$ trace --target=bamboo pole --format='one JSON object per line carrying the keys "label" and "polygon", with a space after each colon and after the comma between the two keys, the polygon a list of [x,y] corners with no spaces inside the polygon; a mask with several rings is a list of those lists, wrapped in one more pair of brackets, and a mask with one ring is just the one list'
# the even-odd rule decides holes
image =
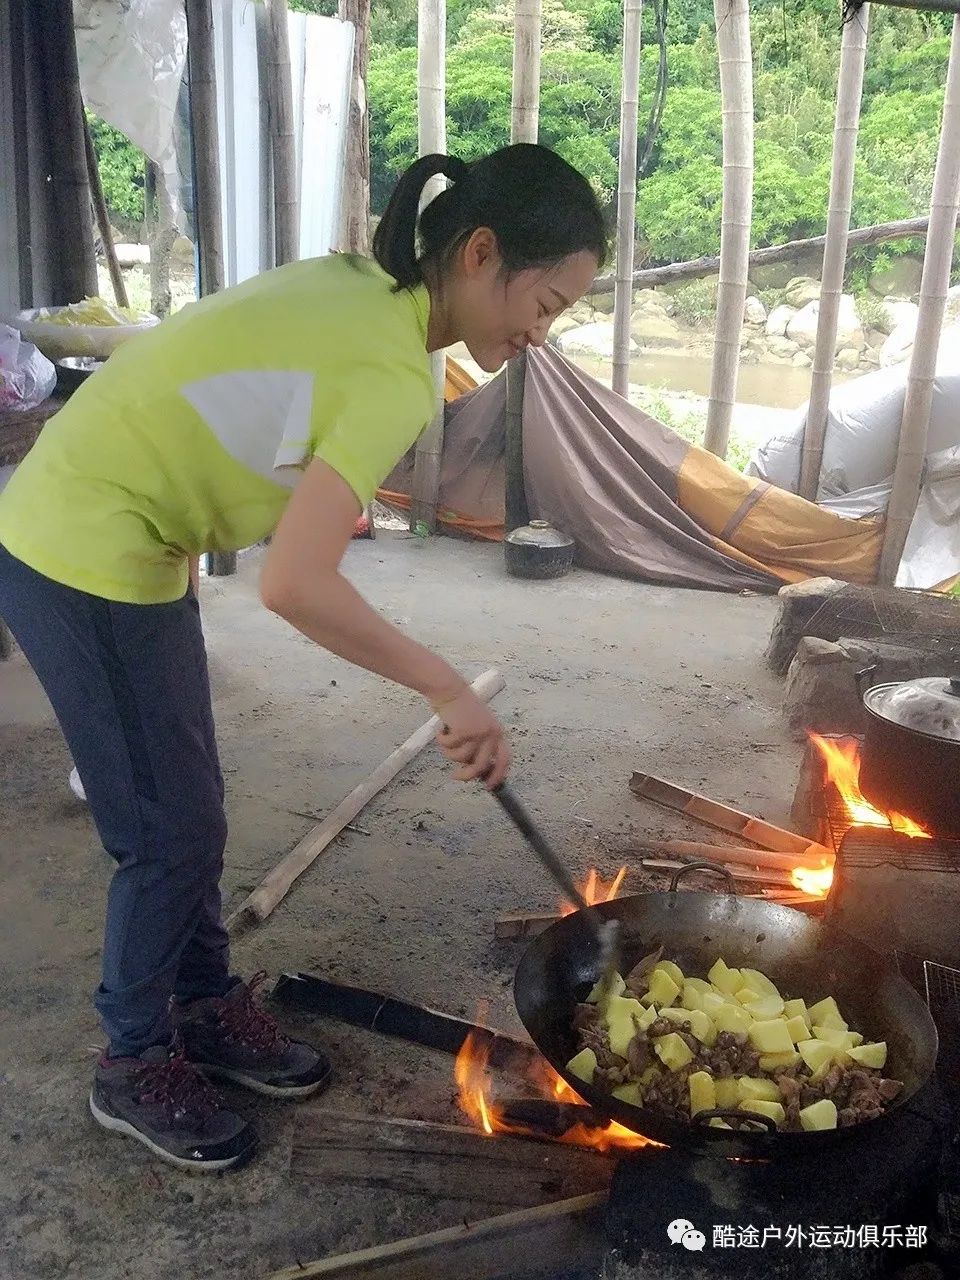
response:
{"label": "bamboo pole", "polygon": [[[445,83],[446,0],[418,0],[418,139],[420,155],[446,152]],[[415,530],[422,525],[430,533],[435,532],[444,429],[445,354],[441,351],[431,354],[431,365],[436,388],[438,409],[434,419],[417,442],[410,513],[410,529]],[[444,178],[438,177],[427,184],[424,194],[424,205],[444,188]]]}
{"label": "bamboo pole", "polygon": [[57,271],[54,302],[68,304],[98,293],[91,210],[91,195],[84,136],[84,113],[80,85],[72,2],[68,0],[48,0],[36,7],[39,28],[45,107],[50,145],[50,181],[56,220]]}
{"label": "bamboo pole", "polygon": [[299,197],[287,0],[268,0],[267,11],[269,38],[267,58],[267,94],[273,175],[274,243],[274,261],[277,266],[298,260],[300,236]]}
{"label": "bamboo pole", "polygon": [[506,369],[505,430],[505,530],[509,532],[526,524],[529,518],[529,512],[526,500],[523,466],[523,409],[527,363],[527,352],[523,352],[508,364]]}
{"label": "bamboo pole", "polygon": [[339,0],[339,18],[353,24],[355,32],[350,107],[346,144],[345,171],[340,245],[345,252],[364,255],[369,252],[369,202],[370,180],[369,125],[366,90],[369,56],[371,0]]}
{"label": "bamboo pole", "polygon": [[748,0],[714,0],[720,75],[723,128],[723,187],[720,264],[714,351],[704,446],[722,459],[726,455],[737,385],[740,340],[748,279],[753,180],[753,89]]}
{"label": "bamboo pole", "polygon": [[[511,133],[511,143],[534,143],[538,140],[541,42],[541,0],[516,0],[514,15],[514,34]],[[523,470],[522,420],[527,361],[522,354],[506,365],[505,448],[505,523],[507,532],[526,524],[528,517]]]}
{"label": "bamboo pole", "polygon": [[516,0],[514,22],[511,143],[535,143],[538,139],[541,43],[541,0]]}
{"label": "bamboo pole", "polygon": [[878,580],[887,585],[894,584],[921,488],[924,467],[936,365],[952,259],[960,196],[960,15],[954,21],[946,85],[941,132],[931,200],[930,222],[919,297],[919,313],[906,390],[894,482],[889,503]]}
{"label": "bamboo pole", "polygon": [[839,315],[843,287],[850,220],[870,6],[864,3],[843,25],[835,124],[831,185],[822,273],[822,283],[810,395],[804,432],[799,491],[803,497],[816,502],[825,439]]}
{"label": "bamboo pole", "polygon": [[[696,259],[637,270],[633,275],[634,289],[652,287],[714,273],[720,269],[719,256],[707,256]],[[929,218],[925,216],[887,223],[877,224],[851,231],[848,237],[848,248],[869,246],[905,238],[924,238],[928,235]],[[751,268],[786,261],[801,254],[808,254],[825,248],[826,236],[801,239],[753,250],[749,254],[748,263]],[[595,278],[588,291],[589,296],[598,296],[615,292],[616,275],[605,275]]]}
{"label": "bamboo pole", "polygon": [[633,276],[636,225],[637,149],[642,0],[624,0],[621,109],[620,130],[617,223],[617,245],[612,382],[613,390],[625,398],[628,394],[631,333],[630,329],[633,295]]}
{"label": "bamboo pole", "polygon": [[[188,36],[188,65],[196,237],[199,262],[199,293],[201,297],[220,291],[224,285],[224,261],[213,13],[212,0],[185,0]],[[213,576],[229,576],[236,572],[236,552],[211,551],[207,555],[207,572]]]}
{"label": "bamboo pole", "polygon": [[595,1274],[604,1252],[603,1215],[608,1193],[599,1192],[461,1224],[367,1249],[294,1265],[273,1273],[267,1280],[424,1280],[500,1280],[580,1269]]}

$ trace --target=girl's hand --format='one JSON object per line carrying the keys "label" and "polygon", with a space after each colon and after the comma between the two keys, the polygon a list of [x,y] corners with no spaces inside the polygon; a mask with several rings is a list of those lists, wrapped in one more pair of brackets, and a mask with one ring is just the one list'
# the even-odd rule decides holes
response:
{"label": "girl's hand", "polygon": [[454,774],[457,780],[466,782],[482,778],[488,788],[492,789],[505,780],[511,763],[511,753],[505,739],[503,727],[485,703],[465,684],[456,695],[433,703],[434,710],[443,722],[443,727],[437,736],[439,746],[448,759],[460,766]]}

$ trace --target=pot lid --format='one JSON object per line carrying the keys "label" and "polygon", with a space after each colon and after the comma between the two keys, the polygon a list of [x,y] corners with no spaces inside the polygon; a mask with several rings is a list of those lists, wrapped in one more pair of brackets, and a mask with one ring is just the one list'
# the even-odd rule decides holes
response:
{"label": "pot lid", "polygon": [[947,741],[960,741],[960,677],[928,677],[900,683],[879,685],[867,691],[864,697],[865,707],[876,715],[902,727]]}
{"label": "pot lid", "polygon": [[530,545],[540,547],[568,548],[573,546],[573,539],[566,534],[556,529],[547,520],[531,520],[528,525],[517,528],[506,535],[506,541],[515,545]]}

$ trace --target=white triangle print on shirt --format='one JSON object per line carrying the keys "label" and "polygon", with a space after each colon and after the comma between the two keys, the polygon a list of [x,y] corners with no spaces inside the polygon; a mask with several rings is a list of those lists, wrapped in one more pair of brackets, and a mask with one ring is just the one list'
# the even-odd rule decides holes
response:
{"label": "white triangle print on shirt", "polygon": [[180,392],[200,415],[226,451],[237,461],[259,475],[287,487],[293,487],[299,478],[300,469],[311,453],[310,432],[314,375],[308,371],[238,370],[212,376],[184,386]]}

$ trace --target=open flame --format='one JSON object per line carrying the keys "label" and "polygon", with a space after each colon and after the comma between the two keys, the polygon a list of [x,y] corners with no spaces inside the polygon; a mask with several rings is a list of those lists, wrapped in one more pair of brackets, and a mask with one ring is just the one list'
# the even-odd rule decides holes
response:
{"label": "open flame", "polygon": [[[597,868],[591,868],[585,883],[581,888],[581,892],[588,905],[595,905],[601,902],[610,901],[616,898],[624,881],[627,871],[627,866],[623,865],[612,881],[606,882],[601,879]],[[560,914],[565,916],[573,913],[577,909],[572,904],[565,902],[560,906]]]}
{"label": "open flame", "polygon": [[859,787],[860,756],[859,743],[854,739],[830,739],[811,733],[810,738],[824,759],[827,779],[836,787],[854,824],[890,829],[913,838],[931,838],[930,833],[907,816],[896,812],[884,813],[873,806],[863,795]]}
{"label": "open flame", "polygon": [[[476,1127],[490,1137],[498,1133],[524,1135],[532,1132],[523,1126],[506,1122],[492,1097],[492,1082],[488,1063],[492,1040],[487,1036],[471,1031],[463,1045],[455,1062],[455,1077],[458,1089],[460,1107]],[[611,1120],[604,1128],[594,1128],[579,1124],[573,1126],[556,1140],[567,1144],[591,1147],[602,1151],[612,1148],[636,1148],[659,1145]],[[535,1062],[528,1071],[527,1078],[545,1100],[583,1105],[583,1099],[542,1059]]]}
{"label": "open flame", "polygon": [[[871,804],[863,795],[859,787],[860,755],[859,743],[854,739],[829,739],[815,733],[809,733],[810,739],[819,752],[824,763],[826,780],[835,786],[853,824],[889,829],[913,838],[930,838],[929,832],[907,816],[896,812],[884,813]],[[791,882],[798,889],[811,895],[824,896],[829,892],[833,878],[833,864],[825,860],[819,868],[797,867],[791,871]]]}
{"label": "open flame", "polygon": [[825,861],[820,868],[798,867],[793,868],[790,874],[791,881],[794,887],[812,896],[826,897],[833,883],[834,871],[833,863]]}

